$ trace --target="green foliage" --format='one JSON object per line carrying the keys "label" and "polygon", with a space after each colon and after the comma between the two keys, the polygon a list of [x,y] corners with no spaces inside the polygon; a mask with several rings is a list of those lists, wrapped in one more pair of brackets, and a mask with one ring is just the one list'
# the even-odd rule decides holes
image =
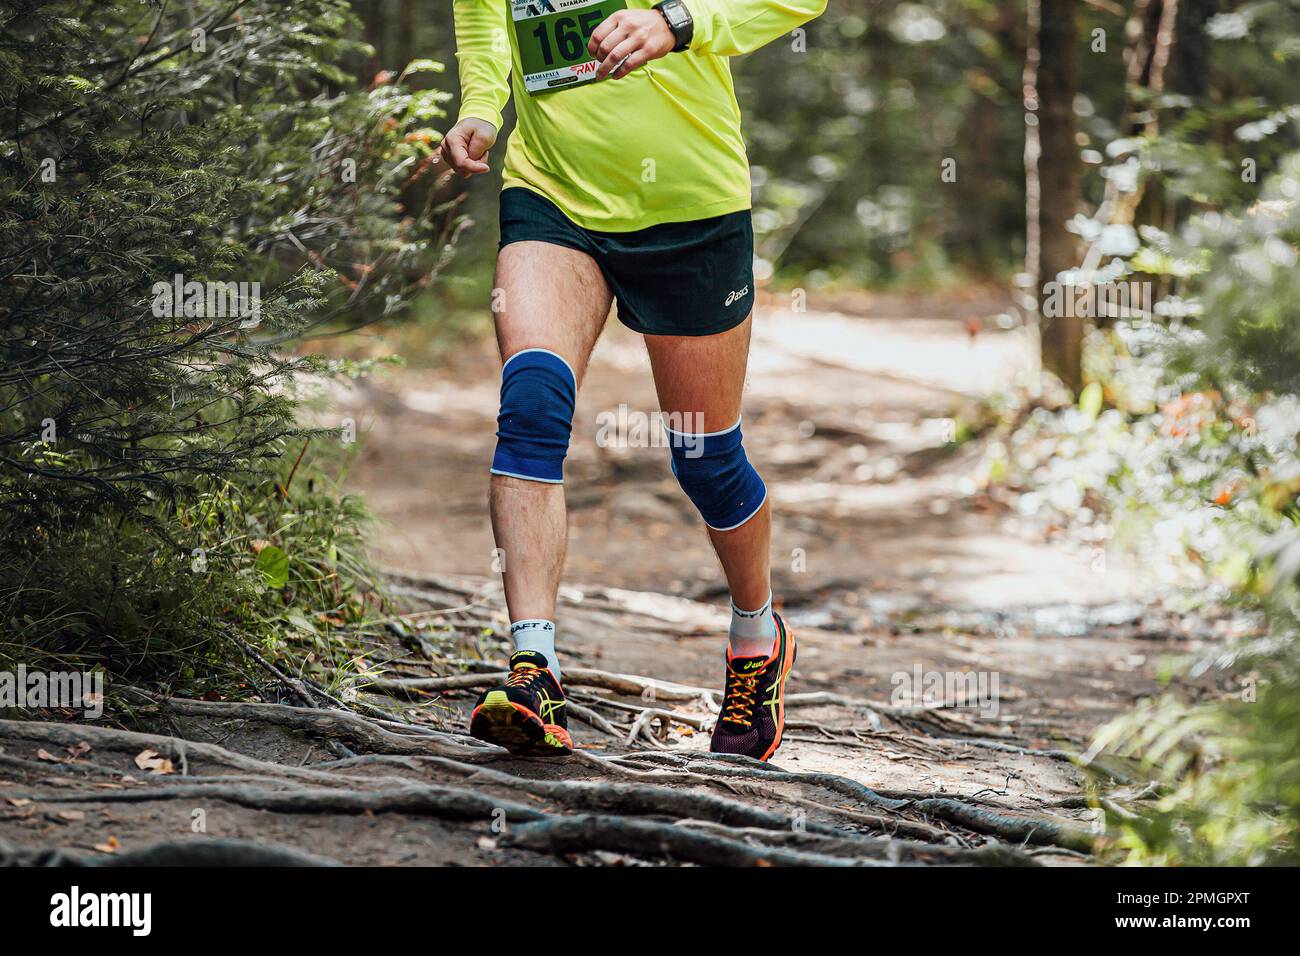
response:
{"label": "green foliage", "polygon": [[[1151,865],[1296,865],[1300,860],[1296,836],[1300,827],[1300,676],[1274,652],[1266,652],[1266,659],[1258,662],[1270,673],[1266,684],[1249,674],[1250,656],[1237,663],[1245,674],[1238,692],[1208,705],[1190,705],[1171,697],[1142,703],[1132,715],[1105,728],[1095,743],[1109,752],[1136,759],[1140,768],[1167,788],[1151,812],[1139,818],[1116,821],[1115,846],[1127,852],[1131,861]],[[1298,636],[1293,632],[1284,639],[1294,642]]]}
{"label": "green foliage", "polygon": [[1093,415],[1095,403],[1056,412],[1039,409],[990,456],[988,478],[1023,489],[1022,510],[1072,522],[1099,546],[1114,541],[1141,552],[1145,566],[1165,570],[1171,582],[1196,585],[1208,597],[1229,601],[1258,623],[1259,636],[1184,663],[1187,670],[1216,673],[1221,697],[1194,703],[1171,692],[1101,730],[1092,751],[1131,758],[1165,789],[1155,808],[1138,819],[1113,819],[1115,842],[1136,862],[1159,864],[1295,864],[1300,858],[1300,394],[1300,326],[1295,269],[1300,235],[1300,152],[1282,156],[1252,198],[1236,207],[1228,199],[1191,217],[1175,235],[1144,227],[1137,230],[1148,273],[1171,290],[1156,306],[1157,319],[1128,319],[1092,336],[1089,358],[1092,397],[1104,396],[1112,407]]}
{"label": "green foliage", "polygon": [[[28,0],[7,5],[0,19],[0,538],[0,577],[8,584],[0,604],[5,654],[104,657],[126,671],[184,674],[218,642],[223,628],[266,624],[276,599],[312,614],[352,601],[365,577],[359,555],[339,563],[341,543],[359,534],[361,512],[349,499],[287,493],[286,451],[297,455],[307,442],[338,443],[337,432],[298,425],[297,377],[351,374],[352,367],[293,351],[303,336],[351,328],[395,314],[438,276],[460,223],[414,187],[430,164],[445,95],[385,82],[357,91],[344,64],[366,51],[348,35],[356,26],[343,0],[264,0],[255,4],[131,2],[91,4]],[[325,477],[308,461],[296,480],[311,487]],[[176,283],[206,295],[169,295]],[[194,553],[206,553],[206,571],[194,570]],[[225,303],[214,292],[239,292]]]}
{"label": "green foliage", "polygon": [[[1169,351],[1168,379],[1251,398],[1258,406],[1236,422],[1243,434],[1227,454],[1200,453],[1202,474],[1225,487],[1218,500],[1226,512],[1215,524],[1249,552],[1240,562],[1219,562],[1240,603],[1266,616],[1267,636],[1238,649],[1224,664],[1243,691],[1211,704],[1189,705],[1168,698],[1155,713],[1140,712],[1106,730],[1098,743],[1137,756],[1171,789],[1150,820],[1125,823],[1122,842],[1138,861],[1212,864],[1294,864],[1300,860],[1300,541],[1300,311],[1297,307],[1297,241],[1300,237],[1300,152],[1282,157],[1247,209],[1217,211],[1193,219],[1180,238],[1182,246],[1209,250],[1206,271],[1196,284],[1197,326]],[[1197,423],[1198,431],[1214,435],[1216,425]]]}

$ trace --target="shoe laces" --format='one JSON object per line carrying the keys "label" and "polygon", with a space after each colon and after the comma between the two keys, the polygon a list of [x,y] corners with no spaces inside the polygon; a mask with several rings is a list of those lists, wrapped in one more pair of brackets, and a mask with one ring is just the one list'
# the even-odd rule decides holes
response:
{"label": "shoe laces", "polygon": [[757,681],[766,668],[762,667],[748,673],[741,673],[729,670],[728,685],[726,689],[722,719],[728,722],[747,727],[752,726],[752,717],[757,689]]}
{"label": "shoe laces", "polygon": [[506,686],[516,686],[529,687],[544,671],[533,666],[516,667],[510,674],[506,682]]}

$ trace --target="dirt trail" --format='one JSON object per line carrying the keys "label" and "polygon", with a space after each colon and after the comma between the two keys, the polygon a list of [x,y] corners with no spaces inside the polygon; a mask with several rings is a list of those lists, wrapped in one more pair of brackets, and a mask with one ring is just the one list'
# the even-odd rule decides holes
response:
{"label": "dirt trail", "polygon": [[[492,662],[504,620],[485,509],[485,465],[492,451],[497,369],[487,345],[447,372],[403,371],[345,397],[341,413],[354,416],[368,437],[350,479],[387,523],[378,538],[379,559],[407,574],[396,589],[412,607],[430,609],[378,652],[390,694],[404,698],[385,713],[396,723],[341,716],[308,687],[284,702],[318,707],[163,704],[157,730],[217,748],[187,758],[193,780],[120,782],[129,760],[148,741],[14,727],[0,757],[0,791],[32,799],[0,820],[0,855],[63,847],[74,859],[112,830],[126,852],[169,840],[160,852],[182,852],[191,839],[191,811],[206,808],[207,836],[270,843],[343,863],[878,862],[1078,862],[1099,814],[1082,798],[1086,774],[1068,758],[1085,747],[1094,728],[1153,689],[1161,656],[1194,650],[1213,635],[1204,624],[1162,609],[1130,566],[1047,540],[974,491],[970,478],[980,442],[947,451],[948,419],[962,405],[1010,383],[1025,361],[1024,343],[1013,333],[968,334],[967,317],[999,310],[998,304],[874,300],[863,316],[826,310],[795,313],[770,302],[759,311],[746,399],[747,446],[768,483],[774,505],[774,590],[802,645],[790,688],[792,711],[777,770],[703,757],[724,651],[726,592],[696,516],[667,471],[667,450],[658,447],[600,447],[599,414],[655,410],[641,340],[613,324],[597,349],[578,405],[567,486],[571,543],[559,625],[579,719],[570,721],[586,757],[563,764],[510,758],[455,735]],[[432,685],[418,650],[435,645],[464,659]],[[85,740],[95,749],[62,766],[31,757]],[[1137,788],[1116,766],[1099,779],[1121,801]],[[153,737],[153,748],[175,760],[187,756],[184,744]],[[363,714],[374,717],[390,697],[361,693]],[[652,690],[607,675],[652,678]]]}

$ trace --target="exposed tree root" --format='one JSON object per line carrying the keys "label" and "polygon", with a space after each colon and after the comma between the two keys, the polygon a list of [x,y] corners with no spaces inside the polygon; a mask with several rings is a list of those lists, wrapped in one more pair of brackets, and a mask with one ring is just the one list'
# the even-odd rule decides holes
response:
{"label": "exposed tree root", "polygon": [[266,703],[196,701],[182,698],[158,699],[159,705],[172,713],[183,715],[227,717],[257,720],[327,738],[340,739],[359,751],[437,755],[464,760],[496,759],[504,753],[500,749],[469,738],[428,730],[418,730],[412,733],[398,733],[350,711],[326,710],[310,710]]}
{"label": "exposed tree root", "polygon": [[[340,769],[377,764],[399,765],[415,771],[425,765],[433,765],[467,775],[467,782],[492,783],[549,797],[562,804],[635,814],[653,814],[667,811],[665,807],[714,819],[716,804],[690,800],[690,792],[666,790],[683,798],[675,804],[656,795],[667,785],[702,786],[720,786],[733,795],[746,795],[814,810],[845,819],[891,836],[901,836],[939,843],[953,839],[952,832],[902,817],[870,814],[777,791],[772,788],[683,771],[636,771],[579,750],[575,756],[604,774],[625,776],[647,781],[652,789],[619,789],[603,784],[540,781],[434,757],[407,758],[372,755],[329,763],[330,768]],[[795,826],[797,819],[793,814],[750,817],[745,825],[781,829]],[[822,824],[803,824],[819,833],[844,835],[845,831]],[[601,788],[602,799],[594,803],[592,798],[593,787]]]}
{"label": "exposed tree root", "polygon": [[[274,676],[298,699],[308,708],[315,708],[319,706],[317,699],[304,682],[288,676],[262,655],[257,649],[231,628],[227,628],[226,632],[252,659]],[[331,737],[326,739],[325,744],[337,757],[345,757],[353,755],[352,751],[340,741]]]}
{"label": "exposed tree root", "polygon": [[621,739],[625,736],[622,731],[613,725],[596,711],[583,706],[570,698],[567,703],[569,715],[576,718],[610,736],[616,739]]}
{"label": "exposed tree root", "polygon": [[837,775],[814,772],[789,772],[769,763],[761,763],[750,758],[724,754],[675,753],[663,751],[636,753],[613,759],[623,762],[657,760],[672,763],[693,772],[729,778],[739,778],[759,781],[801,783],[822,787],[876,807],[892,811],[904,808],[909,801],[887,799],[860,783]]}
{"label": "exposed tree root", "polygon": [[[1032,854],[1003,845],[972,848],[961,848],[895,840],[879,840],[878,844],[884,852],[884,857],[892,862],[921,862],[965,865],[1030,866],[1036,865]],[[724,831],[734,838],[759,839],[770,844],[807,849],[826,854],[854,856],[861,852],[861,845],[857,842],[840,840],[817,833],[792,831],[779,833],[745,828]],[[678,826],[695,827],[723,832],[723,828],[709,821],[679,821]],[[1053,852],[1074,852],[1052,847]]]}
{"label": "exposed tree root", "polygon": [[507,820],[536,820],[546,815],[531,807],[467,790],[415,783],[378,791],[334,789],[292,786],[281,789],[213,781],[209,782],[130,790],[69,793],[43,796],[27,795],[35,803],[135,803],[176,800],[217,800],[255,809],[283,813],[317,814],[322,813],[362,814],[367,813],[401,813],[489,823],[504,813]]}
{"label": "exposed tree root", "polygon": [[[318,784],[332,782],[336,779],[318,769],[295,767],[261,760],[232,751],[218,745],[164,735],[85,725],[21,721],[0,721],[0,735],[8,739],[33,739],[54,747],[70,747],[83,742],[92,744],[95,750],[135,754],[145,749],[152,749],[178,763],[184,758],[186,770],[190,760],[206,761],[216,766],[230,768],[260,779],[288,779]],[[73,771],[84,768],[86,761],[78,759],[65,763],[49,763],[39,767],[46,773]],[[168,783],[189,778],[187,773],[179,776],[164,775],[152,779]],[[100,771],[120,776],[122,772],[101,766]]]}
{"label": "exposed tree root", "polygon": [[13,847],[0,842],[0,866],[132,867],[143,866],[241,867],[258,866],[294,867],[317,866],[339,866],[337,862],[308,854],[288,846],[227,839],[196,838],[184,841],[160,842],[137,850],[114,854],[80,853],[59,848],[30,850]]}
{"label": "exposed tree root", "polygon": [[767,846],[757,847],[741,841],[674,824],[604,815],[580,814],[513,826],[502,835],[502,840],[509,845],[555,854],[581,853],[602,850],[679,862],[719,866],[883,866],[892,864],[878,859],[850,858]]}
{"label": "exposed tree root", "polygon": [[1039,818],[1029,817],[1013,817],[983,809],[951,798],[935,797],[914,802],[911,807],[922,813],[964,826],[977,832],[992,834],[1017,843],[1058,846],[1082,852],[1091,852],[1096,838],[1083,829]]}
{"label": "exposed tree root", "polygon": [[697,755],[646,752],[627,755],[622,761],[655,759],[680,761],[695,772],[731,777],[812,784],[841,793],[854,799],[895,812],[907,809],[960,825],[975,832],[993,835],[1013,842],[1061,846],[1083,852],[1091,851],[1095,838],[1084,830],[1041,818],[1012,816],[987,810],[956,799],[936,795],[930,798],[900,800],[887,798],[857,782],[834,774],[789,772],[775,766],[729,755],[710,755],[706,761]]}
{"label": "exposed tree root", "polygon": [[[466,782],[525,789],[529,792],[568,805],[574,805],[608,813],[702,818],[733,827],[757,827],[769,830],[790,830],[798,821],[793,815],[776,813],[737,801],[697,791],[673,789],[655,784],[578,781],[549,781],[521,778],[493,769],[456,764],[452,761],[431,758],[427,762],[460,772],[468,772]],[[847,834],[825,824],[807,823],[807,828],[828,834]],[[699,786],[706,782],[683,773],[674,781]],[[778,794],[768,793],[766,798],[779,801],[783,798]]]}

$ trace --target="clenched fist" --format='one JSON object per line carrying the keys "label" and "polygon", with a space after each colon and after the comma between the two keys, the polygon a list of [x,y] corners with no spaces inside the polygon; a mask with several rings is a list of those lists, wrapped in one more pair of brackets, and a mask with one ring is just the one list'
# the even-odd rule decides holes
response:
{"label": "clenched fist", "polygon": [[496,141],[498,132],[493,124],[480,119],[466,118],[454,126],[445,136],[440,147],[443,160],[463,178],[488,172],[490,167],[487,162],[489,151]]}

